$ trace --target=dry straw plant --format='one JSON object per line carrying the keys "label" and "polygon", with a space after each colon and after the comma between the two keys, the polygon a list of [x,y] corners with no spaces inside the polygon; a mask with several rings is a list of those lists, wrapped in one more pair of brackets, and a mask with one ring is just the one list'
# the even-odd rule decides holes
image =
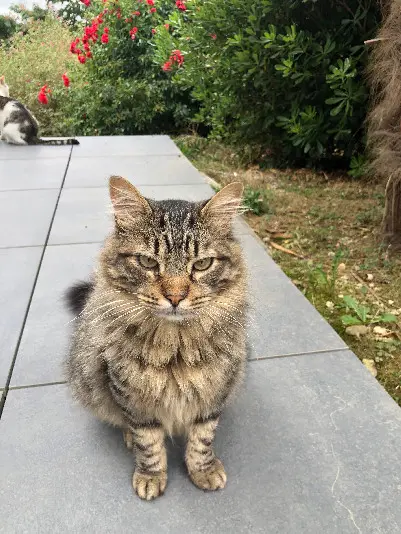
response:
{"label": "dry straw plant", "polygon": [[383,23],[376,39],[372,40],[372,53],[369,71],[372,88],[372,106],[368,118],[368,141],[373,157],[373,170],[376,176],[386,182],[386,199],[383,223],[384,239],[395,249],[401,249],[401,0],[386,1],[383,6]]}

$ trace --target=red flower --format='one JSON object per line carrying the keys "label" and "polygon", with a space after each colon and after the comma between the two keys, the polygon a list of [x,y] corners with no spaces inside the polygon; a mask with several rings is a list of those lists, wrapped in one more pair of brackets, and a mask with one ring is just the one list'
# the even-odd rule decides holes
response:
{"label": "red flower", "polygon": [[78,50],[77,46],[81,39],[77,38],[75,40],[71,42],[70,47],[70,52],[73,54],[78,54],[79,52],[79,48]]}
{"label": "red flower", "polygon": [[169,30],[170,26],[167,22],[165,25],[164,23],[164,27],[168,30]]}
{"label": "red flower", "polygon": [[217,38],[217,35],[215,34],[211,34],[210,37],[214,40],[218,39]]}
{"label": "red flower", "polygon": [[179,0],[176,1],[176,6],[179,10],[184,11],[186,11],[187,8],[184,2],[185,1]]}
{"label": "red flower", "polygon": [[150,9],[150,13],[155,13],[157,11],[156,8],[154,8],[154,7]]}
{"label": "red flower", "polygon": [[43,85],[45,86],[42,86],[38,94],[38,101],[43,104],[45,105],[48,104],[48,99],[46,93],[50,93],[52,91],[46,86],[48,85]]}
{"label": "red flower", "polygon": [[69,87],[70,85],[70,80],[65,72],[62,76],[63,83],[65,87]]}
{"label": "red flower", "polygon": [[81,0],[82,3],[87,7],[91,6],[90,5],[90,0]]}
{"label": "red flower", "polygon": [[138,28],[137,27],[133,27],[129,32],[130,35],[132,40],[134,40],[136,37],[136,33],[138,32]]}
{"label": "red flower", "polygon": [[90,59],[91,58],[93,57],[91,51],[89,51],[86,53],[86,57]]}
{"label": "red flower", "polygon": [[170,55],[170,60],[177,62],[180,67],[182,65],[184,61],[184,57],[180,50],[174,50],[172,53],[171,57]]}
{"label": "red flower", "polygon": [[45,93],[39,92],[38,96],[38,100],[40,103],[45,105],[48,104],[48,99]]}
{"label": "red flower", "polygon": [[109,32],[109,28],[107,27],[105,27],[103,31],[104,31],[105,34],[108,34]]}
{"label": "red flower", "polygon": [[154,28],[152,28],[151,32],[153,33],[151,34],[156,34],[157,30]]}
{"label": "red flower", "polygon": [[169,61],[165,62],[162,68],[165,71],[170,71],[173,64],[176,63],[181,67],[184,62],[184,57],[181,51],[179,50],[173,50],[171,55],[170,56]]}
{"label": "red flower", "polygon": [[155,3],[154,0],[146,0],[147,4],[151,6],[154,6]]}
{"label": "red flower", "polygon": [[82,55],[78,55],[78,59],[81,64],[84,64],[86,61],[86,57]]}
{"label": "red flower", "polygon": [[107,44],[109,42],[109,38],[108,34],[104,33],[105,34],[102,34],[101,38],[101,42],[105,44]]}
{"label": "red flower", "polygon": [[141,15],[140,11],[134,11],[132,14],[136,16],[140,16]]}

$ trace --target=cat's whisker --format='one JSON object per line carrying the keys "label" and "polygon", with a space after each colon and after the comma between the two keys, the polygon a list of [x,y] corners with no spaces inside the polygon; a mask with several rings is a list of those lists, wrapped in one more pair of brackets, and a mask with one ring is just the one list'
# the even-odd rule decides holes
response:
{"label": "cat's whisker", "polygon": [[[134,313],[132,318],[130,315],[126,321],[127,323],[126,325],[124,324],[117,328],[111,335],[114,336],[118,333],[120,329],[125,328],[119,337],[121,340],[126,332],[132,325],[131,321],[135,318],[140,315],[141,312],[146,311],[144,309],[134,315]],[[149,313],[147,313],[147,315],[142,319],[143,323],[149,316]]]}
{"label": "cat's whisker", "polygon": [[[92,301],[97,302],[102,299],[109,295],[114,294],[113,291],[104,291],[106,292],[101,292],[100,295],[96,296],[94,299],[90,299],[90,300],[84,307],[80,313],[67,323],[67,325],[75,321],[80,318],[86,314],[86,311],[92,307],[93,303],[94,302]],[[102,306],[105,306],[110,303],[107,303]],[[87,316],[91,315],[89,314],[85,315]],[[97,309],[99,308],[95,308],[95,310]]]}
{"label": "cat's whisker", "polygon": [[224,310],[220,307],[216,305],[214,305],[213,308],[219,310],[223,317],[229,317],[232,323],[237,325],[240,327],[245,329],[245,324],[243,324],[231,314],[226,310]]}
{"label": "cat's whisker", "polygon": [[127,306],[133,306],[133,302],[125,302],[125,303],[112,307],[108,309],[103,313],[97,317],[93,318],[91,322],[93,324],[107,316],[113,312],[117,310],[125,311],[123,310]]}
{"label": "cat's whisker", "polygon": [[[214,326],[219,332],[223,334],[224,337],[229,338],[231,338],[230,337],[229,333],[224,330],[215,320],[217,318],[212,314],[208,314],[205,310],[205,314],[211,319]],[[227,351],[230,351],[230,348],[227,343],[223,341],[227,349]]]}
{"label": "cat's whisker", "polygon": [[138,316],[144,308],[141,306],[137,306],[131,308],[123,314],[119,315],[109,323],[107,324],[107,328],[108,328],[117,321],[139,309]]}

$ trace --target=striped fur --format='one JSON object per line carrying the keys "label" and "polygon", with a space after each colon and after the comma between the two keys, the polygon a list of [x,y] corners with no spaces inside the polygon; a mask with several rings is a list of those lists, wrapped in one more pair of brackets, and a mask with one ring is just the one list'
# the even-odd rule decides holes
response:
{"label": "striped fur", "polygon": [[219,416],[241,381],[244,372],[246,357],[245,343],[246,273],[240,247],[232,234],[232,224],[235,214],[234,206],[240,206],[242,187],[233,183],[207,202],[193,203],[180,200],[155,201],[143,198],[126,180],[115,177],[110,181],[110,192],[115,214],[115,231],[106,241],[100,256],[93,286],[78,286],[71,294],[77,297],[74,309],[79,312],[78,323],[67,365],[68,380],[75,397],[101,419],[123,429],[125,442],[136,453],[136,468],[133,479],[134,489],[141,498],[152,499],[163,493],[167,482],[167,461],[164,443],[166,435],[183,434],[187,436],[186,463],[191,480],[200,488],[213,490],[225,487],[226,477],[222,463],[215,456],[212,446]]}

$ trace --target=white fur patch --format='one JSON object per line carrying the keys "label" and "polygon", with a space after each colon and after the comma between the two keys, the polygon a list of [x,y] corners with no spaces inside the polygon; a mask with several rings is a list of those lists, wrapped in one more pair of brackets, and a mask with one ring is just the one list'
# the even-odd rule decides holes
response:
{"label": "white fur patch", "polygon": [[14,102],[8,102],[5,106],[0,112],[0,127],[1,139],[11,144],[24,145],[28,143],[25,140],[25,136],[21,134],[19,128],[19,124],[14,122],[12,123],[8,123],[4,128],[4,123],[11,115],[13,111],[19,111],[18,105],[17,107]]}
{"label": "white fur patch", "polygon": [[9,123],[2,129],[2,139],[11,144],[22,145],[26,145],[25,136],[20,133],[20,125],[17,123]]}

